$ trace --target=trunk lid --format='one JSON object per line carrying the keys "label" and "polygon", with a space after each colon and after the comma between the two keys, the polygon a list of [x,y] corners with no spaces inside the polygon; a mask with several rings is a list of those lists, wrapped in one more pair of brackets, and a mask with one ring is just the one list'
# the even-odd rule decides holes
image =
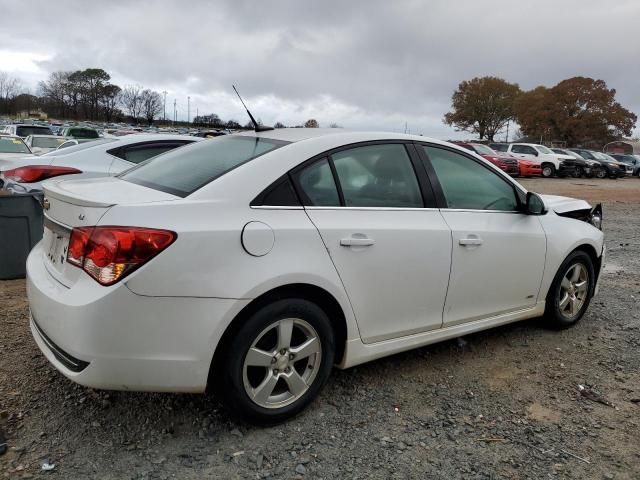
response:
{"label": "trunk lid", "polygon": [[44,230],[42,243],[43,247],[43,260],[49,273],[67,288],[74,284],[81,273],[80,269],[66,262],[66,258],[71,230],[75,227],[96,226],[104,214],[114,205],[131,204],[178,200],[180,197],[121,180],[113,177],[103,177],[105,178],[77,180],[51,179],[43,183]]}

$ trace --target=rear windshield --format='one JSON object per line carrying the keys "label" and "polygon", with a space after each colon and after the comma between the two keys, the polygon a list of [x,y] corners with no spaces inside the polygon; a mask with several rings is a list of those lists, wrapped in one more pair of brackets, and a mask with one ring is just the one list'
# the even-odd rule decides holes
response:
{"label": "rear windshield", "polygon": [[40,134],[43,135],[51,135],[52,133],[49,127],[39,126],[17,126],[16,129],[16,134],[21,137],[26,137],[30,135]]}
{"label": "rear windshield", "polygon": [[99,138],[99,135],[97,131],[92,129],[73,128],[69,130],[68,135],[77,138],[91,138],[89,139]]}
{"label": "rear windshield", "polygon": [[482,144],[472,144],[473,148],[475,149],[478,154],[485,155],[495,155],[496,153],[494,150],[487,146]]}
{"label": "rear windshield", "polygon": [[25,143],[19,138],[14,137],[0,136],[0,153],[21,153],[30,154],[31,152]]}
{"label": "rear windshield", "polygon": [[256,137],[242,136],[224,136],[183,147],[150,159],[118,176],[127,181],[183,197],[188,195],[238,166],[284,145],[288,142]]}
{"label": "rear windshield", "polygon": [[49,148],[56,148],[60,145],[66,141],[66,139],[62,137],[58,137],[52,136],[54,137],[33,137],[32,142],[32,147]]}

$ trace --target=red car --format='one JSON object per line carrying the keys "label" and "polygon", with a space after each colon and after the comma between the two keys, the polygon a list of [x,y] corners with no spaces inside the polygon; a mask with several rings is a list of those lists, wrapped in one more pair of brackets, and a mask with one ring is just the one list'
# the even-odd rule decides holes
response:
{"label": "red car", "polygon": [[523,177],[541,176],[541,164],[521,159],[517,159],[518,163],[520,176]]}
{"label": "red car", "polygon": [[459,141],[450,142],[476,153],[492,163],[513,177],[521,176],[521,171],[518,159],[508,154],[502,152],[498,152],[483,144],[463,142]]}

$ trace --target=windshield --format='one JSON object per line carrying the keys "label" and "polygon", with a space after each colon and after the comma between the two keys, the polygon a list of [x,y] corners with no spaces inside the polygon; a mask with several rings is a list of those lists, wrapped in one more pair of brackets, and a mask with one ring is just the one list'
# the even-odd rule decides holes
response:
{"label": "windshield", "polygon": [[472,144],[473,148],[475,149],[477,153],[485,155],[496,155],[496,152],[487,146],[482,144]]}
{"label": "windshield", "polygon": [[43,135],[51,135],[52,133],[49,127],[37,126],[17,126],[16,129],[16,135],[22,137],[26,137],[30,135],[40,134]]}
{"label": "windshield", "polygon": [[287,142],[257,137],[241,136],[226,136],[192,144],[152,158],[118,176],[127,181],[183,197],[190,194],[233,169],[257,157],[282,146]]}
{"label": "windshield", "polygon": [[2,136],[0,139],[0,153],[21,153],[30,154],[31,152],[25,143],[19,138]]}
{"label": "windshield", "polygon": [[548,148],[544,146],[540,145],[536,145],[535,147],[540,153],[547,154],[553,154],[554,152]]}
{"label": "windshield", "polygon": [[31,143],[32,147],[49,148],[57,148],[58,146],[66,141],[66,139],[61,137],[57,137],[33,137]]}
{"label": "windshield", "polygon": [[[42,156],[56,156],[65,155],[97,146],[99,145],[116,141],[117,139],[106,138],[108,139],[102,139],[89,142],[81,143],[77,145],[66,147],[60,150],[55,150],[47,153]],[[63,140],[67,141],[66,139]]]}

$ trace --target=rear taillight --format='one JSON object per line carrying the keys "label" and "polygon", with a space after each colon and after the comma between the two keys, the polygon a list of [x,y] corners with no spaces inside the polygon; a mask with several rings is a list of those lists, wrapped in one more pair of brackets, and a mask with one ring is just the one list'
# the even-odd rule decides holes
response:
{"label": "rear taillight", "polygon": [[72,230],[68,248],[67,261],[72,264],[81,268],[102,285],[112,285],[145,263],[165,249],[176,239],[177,234],[173,231],[136,227],[104,226],[75,228]]}
{"label": "rear taillight", "polygon": [[75,168],[67,167],[43,165],[32,165],[4,171],[3,173],[6,178],[21,183],[30,183],[42,181],[46,179],[58,176],[65,175],[82,173],[82,171]]}

